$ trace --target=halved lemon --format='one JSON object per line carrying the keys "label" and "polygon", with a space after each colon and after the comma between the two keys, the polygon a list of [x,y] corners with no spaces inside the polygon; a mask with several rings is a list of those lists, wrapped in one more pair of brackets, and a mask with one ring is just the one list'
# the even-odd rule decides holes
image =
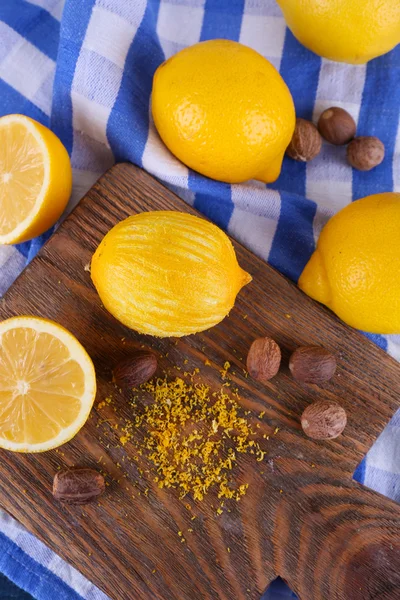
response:
{"label": "halved lemon", "polygon": [[72,334],[57,323],[36,317],[25,316],[8,319],[0,323],[0,447],[17,452],[41,452],[60,446],[74,437],[87,420],[96,395],[96,378],[93,364],[85,349]]}
{"label": "halved lemon", "polygon": [[72,186],[72,172],[68,154],[62,143],[52,131],[34,120],[22,115],[12,114],[0,118],[0,244],[13,244],[31,239],[45,232],[60,218],[69,200]]}

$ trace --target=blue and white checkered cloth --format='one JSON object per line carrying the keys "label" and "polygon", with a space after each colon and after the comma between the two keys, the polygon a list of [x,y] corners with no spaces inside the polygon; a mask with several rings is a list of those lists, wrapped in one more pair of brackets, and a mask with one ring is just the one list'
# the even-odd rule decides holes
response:
{"label": "blue and white checkered cloth", "polygon": [[[280,10],[273,0],[0,0],[0,114],[24,113],[51,127],[61,139],[70,153],[74,172],[74,185],[70,210],[99,176],[116,161],[130,161],[141,166],[173,188],[177,193],[290,278],[296,281],[313,250],[321,228],[332,214],[353,200],[372,193],[400,189],[400,47],[366,65],[355,66],[336,63],[318,57],[300,45],[286,28]],[[345,163],[345,148],[324,144],[321,154],[308,165],[285,159],[280,180],[269,186],[253,181],[238,185],[230,185],[209,180],[191,171],[173,157],[158,139],[149,110],[153,73],[160,63],[187,45],[212,38],[228,38],[249,45],[270,60],[280,71],[292,92],[298,116],[315,120],[324,109],[332,105],[342,106],[355,117],[360,135],[377,135],[386,145],[386,158],[379,167],[368,173],[355,172]],[[43,600],[107,599],[102,593],[8,516],[0,511],[0,570],[36,598]],[[400,412],[385,430],[356,472],[357,480],[400,502]],[[34,241],[13,247],[0,247],[0,294],[4,293],[49,236],[51,232]],[[400,336],[372,336],[375,342],[400,360]],[[274,600],[294,597],[279,582],[269,593]]]}

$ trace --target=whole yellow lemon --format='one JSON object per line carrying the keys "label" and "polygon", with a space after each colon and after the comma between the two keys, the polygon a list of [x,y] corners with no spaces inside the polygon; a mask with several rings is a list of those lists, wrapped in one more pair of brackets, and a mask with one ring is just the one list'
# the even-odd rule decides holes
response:
{"label": "whole yellow lemon", "polygon": [[400,41],[400,0],[277,0],[282,10],[288,26],[299,41],[305,46],[317,54],[332,60],[355,64],[362,64],[393,49]]}
{"label": "whole yellow lemon", "polygon": [[229,313],[241,288],[251,281],[251,276],[239,267],[232,243],[223,231],[208,221],[189,214],[172,211],[152,211],[134,215],[116,225],[105,237],[94,254],[91,265],[91,277],[106,309],[125,325],[139,332],[160,337],[181,336],[203,331],[217,324]]}
{"label": "whole yellow lemon", "polygon": [[390,334],[400,334],[400,193],[388,192],[369,196],[354,202],[343,209],[330,219],[322,231],[316,249],[300,277],[299,286],[305,293],[332,309],[343,321],[356,328],[373,333]]}
{"label": "whole yellow lemon", "polygon": [[284,152],[290,141],[295,127],[295,112],[292,97],[285,83],[273,65],[255,51],[237,42],[219,39],[199,43],[184,49],[159,66],[154,76],[152,99],[152,111],[156,127],[162,139],[171,152],[189,167],[210,178],[230,183],[237,183],[252,179],[268,182],[276,181],[280,173]]}

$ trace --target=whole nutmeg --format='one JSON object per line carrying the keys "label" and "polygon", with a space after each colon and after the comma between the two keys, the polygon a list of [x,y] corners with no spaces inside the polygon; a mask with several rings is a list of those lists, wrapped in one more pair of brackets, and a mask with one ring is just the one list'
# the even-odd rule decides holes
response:
{"label": "whole nutmeg", "polygon": [[113,373],[113,379],[117,386],[126,391],[130,391],[135,388],[148,381],[154,374],[157,368],[157,359],[154,353],[148,350],[138,350],[125,359],[114,368]]}
{"label": "whole nutmeg", "polygon": [[297,118],[295,129],[291,142],[286,150],[286,154],[291,158],[295,160],[304,162],[309,161],[316,157],[320,152],[322,144],[322,139],[315,125],[311,122],[301,118]]}
{"label": "whole nutmeg", "polygon": [[93,501],[103,494],[105,489],[105,481],[103,476],[95,470],[88,468],[76,468],[59,471],[55,476],[53,482],[53,495],[55,499],[67,504],[85,504]]}
{"label": "whole nutmeg", "polygon": [[305,434],[309,437],[318,440],[333,439],[337,437],[342,433],[346,426],[347,420],[346,412],[337,402],[331,401],[317,401],[307,407],[304,411],[301,417],[301,425]]}
{"label": "whole nutmeg", "polygon": [[257,339],[252,343],[247,358],[247,369],[250,375],[255,379],[262,382],[266,382],[276,375],[279,370],[281,359],[281,352],[279,346],[272,338],[266,337]]}
{"label": "whole nutmeg", "polygon": [[302,382],[319,384],[331,379],[335,372],[337,364],[335,356],[323,347],[313,346],[306,346],[297,348],[289,359],[289,368],[294,378]]}
{"label": "whole nutmeg", "polygon": [[382,163],[385,155],[385,147],[381,140],[374,136],[361,136],[356,138],[347,146],[347,158],[350,165],[354,168],[363,171],[368,171]]}
{"label": "whole nutmeg", "polygon": [[320,116],[318,123],[318,129],[323,138],[330,143],[336,145],[343,145],[349,143],[354,137],[356,133],[356,124],[352,116],[345,110],[339,107],[332,107],[325,110]]}

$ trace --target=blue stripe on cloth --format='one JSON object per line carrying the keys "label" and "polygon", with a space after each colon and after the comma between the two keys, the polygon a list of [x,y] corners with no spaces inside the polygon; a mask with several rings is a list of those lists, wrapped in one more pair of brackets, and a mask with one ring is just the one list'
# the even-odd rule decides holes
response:
{"label": "blue stripe on cloth", "polygon": [[[376,193],[393,190],[393,162],[400,111],[400,45],[391,52],[371,61],[367,65],[366,75],[357,129],[357,135],[374,135],[381,139],[385,146],[385,159],[379,166],[368,172],[364,172],[353,169],[352,176],[352,195],[354,200]],[[381,335],[375,334],[364,334],[383,349],[387,352],[387,339]]]}
{"label": "blue stripe on cloth", "polygon": [[0,96],[1,100],[0,105],[0,116],[9,115],[7,114],[16,113],[25,114],[47,126],[49,125],[49,118],[45,113],[12,87],[7,84],[4,80],[0,78]]}
{"label": "blue stripe on cloth", "polygon": [[33,595],[38,600],[82,600],[82,597],[66,584],[57,576],[43,566],[32,559],[29,555],[24,552],[6,536],[0,532],[0,571],[4,573],[8,578],[25,591]]}
{"label": "blue stripe on cloth", "polygon": [[21,254],[26,258],[28,264],[32,260],[54,232],[55,227],[53,226],[46,232],[33,240],[16,245],[16,247]]}
{"label": "blue stripe on cloth", "polygon": [[292,194],[287,194],[281,191],[281,211],[276,232],[274,238],[268,260],[270,264],[292,280],[297,281],[315,246],[312,224],[316,211],[316,204],[299,196]]}
{"label": "blue stripe on cloth", "polygon": [[[306,163],[295,161],[285,157],[281,175],[276,182],[267,186],[280,191],[281,198],[281,211],[268,260],[273,266],[293,280],[297,280],[315,247],[314,241],[313,222],[317,207],[316,203],[309,201],[305,198],[306,192]],[[286,33],[280,72],[291,92],[294,100],[297,116],[304,118],[311,119],[315,101],[321,65],[321,58],[309,51],[296,40],[291,32],[287,28]]]}
{"label": "blue stripe on cloth", "polygon": [[37,48],[56,62],[58,49],[59,39],[60,23],[45,10],[38,6],[30,3],[24,0],[1,0],[0,5],[0,21],[3,21]]}
{"label": "blue stripe on cloth", "polygon": [[189,185],[190,189],[196,192],[194,207],[220,227],[226,230],[228,226],[234,207],[231,197],[231,185],[226,183],[215,181],[202,176],[190,170],[189,177]]}
{"label": "blue stripe on cloth", "polygon": [[366,458],[364,458],[357,467],[354,473],[353,478],[358,482],[362,484],[363,484],[365,480],[366,464]]}
{"label": "blue stripe on cloth", "polygon": [[385,146],[385,159],[379,166],[368,172],[364,172],[353,169],[353,200],[376,193],[393,190],[393,159],[400,113],[400,44],[392,51],[368,63],[357,130],[357,135],[376,136],[381,139]]}
{"label": "blue stripe on cloth", "polygon": [[[290,31],[286,29],[284,46],[280,69],[281,75],[292,93],[296,111],[296,116],[311,120],[317,91],[320,70],[322,62],[320,57],[311,52],[299,43]],[[306,196],[306,163],[293,160],[285,156],[281,174],[277,181],[268,186],[274,189]]]}
{"label": "blue stripe on cloth", "polygon": [[244,8],[244,0],[206,0],[204,11],[204,17],[202,27],[200,40],[203,41],[218,38],[228,39],[237,41],[239,39]]}
{"label": "blue stripe on cloth", "polygon": [[96,0],[87,0],[79,3],[79,17],[77,17],[77,7],[74,0],[66,0],[60,33],[60,39],[59,52],[54,80],[51,122],[51,128],[61,140],[71,156],[73,141],[73,132],[72,109],[71,91],[76,65],[95,1]]}
{"label": "blue stripe on cloth", "polygon": [[148,137],[149,127],[149,102],[151,94],[154,73],[157,68],[166,58],[158,40],[151,32],[156,31],[160,0],[153,0],[147,3],[143,18],[129,49],[119,92],[107,123],[107,134],[116,162],[127,160],[142,166],[142,159]]}
{"label": "blue stripe on cloth", "polygon": [[[234,208],[232,197],[231,185],[211,180],[191,171],[189,175],[189,188],[196,192],[194,207],[222,228],[227,230]],[[206,0],[204,16],[201,33],[200,42],[215,38],[223,38],[237,41],[239,40],[244,8],[244,0]],[[221,18],[216,17],[217,13]]]}
{"label": "blue stripe on cloth", "polygon": [[0,572],[0,600],[34,600],[32,596],[19,588],[12,582],[2,574]]}
{"label": "blue stripe on cloth", "polygon": [[386,338],[382,335],[363,332],[366,337],[372,341],[382,349],[386,352],[388,347],[388,342]]}
{"label": "blue stripe on cloth", "polygon": [[260,600],[287,600],[290,598],[298,598],[287,586],[282,579],[278,577],[277,579],[273,581],[267,589],[262,596]]}
{"label": "blue stripe on cloth", "polygon": [[280,68],[280,72],[292,94],[296,109],[296,116],[312,120],[314,104],[317,90],[322,59],[299,43],[287,27],[285,38],[283,53]]}

